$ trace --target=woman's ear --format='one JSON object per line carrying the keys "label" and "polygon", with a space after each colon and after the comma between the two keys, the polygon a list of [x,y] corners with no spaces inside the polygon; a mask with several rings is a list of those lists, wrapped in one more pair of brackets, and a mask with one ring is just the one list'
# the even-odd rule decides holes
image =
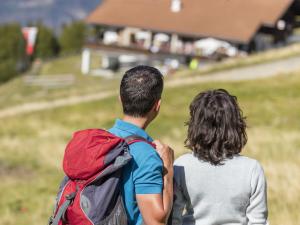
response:
{"label": "woman's ear", "polygon": [[118,94],[118,99],[120,103],[122,103],[121,98],[120,94],[119,96]]}

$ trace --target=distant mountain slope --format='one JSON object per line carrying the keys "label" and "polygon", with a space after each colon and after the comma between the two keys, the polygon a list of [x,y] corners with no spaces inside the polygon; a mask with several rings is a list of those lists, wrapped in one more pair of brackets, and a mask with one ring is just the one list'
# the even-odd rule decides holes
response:
{"label": "distant mountain slope", "polygon": [[97,5],[101,3],[101,0],[0,0],[0,23],[14,22],[18,22],[25,25],[31,22],[39,21],[43,21],[47,25],[57,30],[64,24],[70,23],[71,21],[85,18],[88,13],[94,9]]}

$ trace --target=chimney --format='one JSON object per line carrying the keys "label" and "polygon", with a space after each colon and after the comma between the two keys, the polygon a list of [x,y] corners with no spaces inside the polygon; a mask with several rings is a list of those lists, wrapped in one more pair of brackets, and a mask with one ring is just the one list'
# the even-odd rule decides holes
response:
{"label": "chimney", "polygon": [[171,11],[175,13],[177,13],[181,11],[182,7],[182,1],[180,0],[170,0],[172,1],[171,4]]}

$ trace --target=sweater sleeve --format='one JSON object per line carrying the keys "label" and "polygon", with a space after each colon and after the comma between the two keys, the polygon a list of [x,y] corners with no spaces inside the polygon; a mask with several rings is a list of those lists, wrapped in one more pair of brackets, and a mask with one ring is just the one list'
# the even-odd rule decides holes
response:
{"label": "sweater sleeve", "polygon": [[267,205],[267,188],[265,175],[263,169],[260,164],[257,162],[256,163],[253,170],[251,180],[251,193],[249,207],[248,205],[246,213],[248,220],[248,225],[266,225],[267,223],[268,212]]}
{"label": "sweater sleeve", "polygon": [[186,198],[184,197],[184,193],[181,182],[183,182],[181,178],[182,176],[183,171],[183,167],[174,165],[174,201],[172,213],[172,225],[182,225],[183,216],[183,212],[186,205]]}

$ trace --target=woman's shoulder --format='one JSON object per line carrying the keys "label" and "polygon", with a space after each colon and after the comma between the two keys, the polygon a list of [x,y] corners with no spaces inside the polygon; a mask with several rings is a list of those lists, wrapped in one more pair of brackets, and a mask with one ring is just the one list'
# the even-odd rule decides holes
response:
{"label": "woman's shoulder", "polygon": [[184,154],[177,158],[174,163],[175,166],[183,166],[187,164],[193,160],[198,159],[191,153],[188,153]]}
{"label": "woman's shoulder", "polygon": [[247,156],[241,155],[236,155],[238,156],[234,156],[232,160],[230,160],[230,161],[242,164],[243,165],[247,165],[253,167],[260,166],[260,165],[259,161],[253,158]]}
{"label": "woman's shoulder", "polygon": [[[243,168],[249,171],[259,171],[263,172],[263,169],[259,161],[253,158],[242,155],[237,155],[232,158],[225,160],[223,166],[229,168],[233,167],[236,168],[238,167],[242,169]],[[175,160],[174,165],[176,167],[182,167],[187,168],[185,167],[191,168],[189,167],[199,166],[207,168],[213,167],[215,166],[213,166],[207,162],[202,161],[197,158],[197,157],[192,154],[194,153],[187,153],[182,155]]]}
{"label": "woman's shoulder", "polygon": [[238,155],[233,158],[234,159],[228,160],[233,164],[234,164],[242,169],[243,168],[247,168],[248,172],[249,171],[249,169],[252,174],[254,173],[263,174],[264,172],[263,168],[259,161],[253,158],[241,155]]}

